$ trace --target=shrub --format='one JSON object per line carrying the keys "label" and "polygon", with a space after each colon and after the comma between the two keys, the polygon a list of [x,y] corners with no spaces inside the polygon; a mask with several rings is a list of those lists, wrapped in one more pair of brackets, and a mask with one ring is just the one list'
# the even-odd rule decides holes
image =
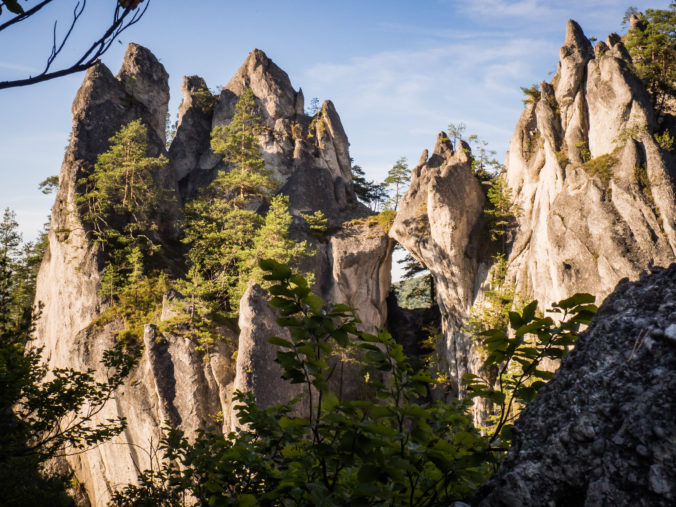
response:
{"label": "shrub", "polygon": [[619,161],[616,157],[610,154],[605,154],[585,162],[582,165],[583,170],[589,175],[598,177],[604,185],[607,188],[612,177],[612,168]]}

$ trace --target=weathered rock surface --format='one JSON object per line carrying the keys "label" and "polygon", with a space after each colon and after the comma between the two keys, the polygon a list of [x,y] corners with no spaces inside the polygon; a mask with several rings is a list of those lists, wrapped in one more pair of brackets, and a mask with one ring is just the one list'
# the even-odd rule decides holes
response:
{"label": "weathered rock surface", "polygon": [[[224,162],[209,149],[209,133],[213,127],[229,124],[235,112],[235,106],[240,96],[248,89],[253,90],[266,130],[259,142],[268,169],[273,171],[274,178],[283,186],[282,191],[290,197],[292,208],[298,212],[311,212],[321,208],[334,221],[340,213],[352,213],[350,209],[358,206],[352,190],[350,158],[348,150],[349,142],[333,104],[328,100],[312,118],[305,114],[302,91],[294,91],[288,75],[258,49],[252,51],[235,75],[216,98],[213,107],[205,107],[204,101],[194,100],[195,91],[206,86],[200,78],[190,77],[184,84],[184,104],[180,112],[176,139],[179,143],[175,149],[171,146],[170,155],[182,188],[188,196],[197,187],[213,178],[216,170],[225,168]],[[304,185],[311,182],[311,189]],[[186,148],[184,139],[189,140]],[[211,126],[204,126],[210,120]]]}
{"label": "weathered rock surface", "polygon": [[[619,36],[611,34],[605,43],[599,42],[594,49],[576,22],[570,21],[561,51],[559,67],[551,83],[541,82],[539,97],[534,97],[525,109],[515,129],[502,178],[510,189],[516,224],[509,236],[506,280],[523,300],[538,299],[542,308],[577,292],[589,292],[602,301],[622,277],[637,279],[642,271],[652,266],[667,266],[676,259],[676,162],[672,154],[660,147],[653,134],[658,128],[648,92],[629,67],[629,56]],[[482,305],[482,295],[490,284],[488,249],[481,239],[481,217],[484,198],[461,149],[454,155],[448,142],[438,141],[432,157],[423,155],[390,233],[433,273],[437,287],[445,338],[443,346],[451,378],[457,382],[461,375],[479,365],[481,360],[467,337],[460,331],[472,305]]]}
{"label": "weathered rock surface", "polygon": [[568,24],[559,68],[551,83],[542,83],[540,98],[527,106],[518,123],[510,146],[505,177],[517,207],[518,227],[509,258],[509,272],[519,291],[534,297],[546,305],[577,292],[589,292],[603,299],[624,276],[636,279],[643,270],[652,265],[667,265],[674,260],[676,252],[674,182],[674,158],[659,146],[651,133],[657,129],[649,96],[643,85],[628,67],[626,50],[617,36],[611,34],[605,44],[598,43],[595,52],[578,25],[572,19]]}
{"label": "weathered rock surface", "polygon": [[[101,301],[97,293],[100,280],[100,261],[97,247],[91,242],[83,225],[77,203],[78,181],[90,173],[98,155],[108,149],[108,140],[125,124],[138,118],[151,126],[164,117],[165,111],[154,111],[155,103],[146,105],[141,94],[133,101],[121,81],[115,78],[103,64],[98,64],[87,72],[84,82],[73,103],[73,130],[70,144],[65,155],[59,179],[59,188],[51,216],[52,224],[49,234],[49,245],[38,276],[36,300],[44,304],[42,316],[37,325],[37,334],[48,355],[61,364],[68,364],[70,353],[69,339],[86,327],[101,312]],[[143,47],[132,45],[127,52],[122,69],[133,69],[136,62],[141,58],[145,66],[136,70],[136,81],[142,83],[152,81],[156,75],[164,75],[166,88],[166,73],[159,62]],[[150,129],[149,154],[156,156],[164,151],[163,137],[156,136]],[[164,173],[163,177],[171,188],[171,175]]]}
{"label": "weathered rock surface", "polygon": [[437,299],[442,317],[442,330],[444,337],[439,352],[446,361],[457,391],[457,379],[469,370],[473,358],[470,338],[461,331],[475,297],[475,279],[479,271],[479,255],[475,252],[485,199],[480,184],[472,173],[471,161],[467,152],[469,147],[460,140],[461,145],[454,151],[446,134],[442,132],[438,137],[433,153],[430,157],[424,152],[417,167],[413,170],[409,189],[402,200],[390,233],[391,237],[398,241],[419,261],[430,270],[437,288]]}
{"label": "weathered rock surface", "polygon": [[516,424],[516,435],[513,446],[497,472],[482,489],[472,503],[481,507],[502,506],[582,505],[587,506],[667,506],[676,503],[676,295],[676,263],[667,269],[657,268],[637,282],[622,281],[604,303],[587,331],[581,335],[574,350],[564,358],[560,368],[552,379],[526,408]]}
{"label": "weathered rock surface", "polygon": [[[275,323],[278,315],[268,303],[269,295],[258,285],[253,285],[248,288],[241,301],[240,306],[239,324],[240,330],[234,385],[234,390],[253,393],[258,404],[266,408],[278,402],[286,402],[306,391],[303,384],[292,384],[281,379],[283,370],[275,361],[276,355],[279,348],[268,343],[267,339],[274,336],[290,340],[289,331]],[[234,431],[238,426],[235,413],[229,419],[230,428]]]}
{"label": "weathered rock surface", "polygon": [[[36,299],[45,305],[37,327],[36,346],[42,346],[50,367],[98,368],[104,351],[112,346],[122,323],[116,319],[102,327],[92,325],[108,304],[99,294],[103,264],[102,254],[90,239],[77,204],[79,180],[91,172],[99,154],[108,149],[108,139],[127,123],[140,117],[149,127],[149,155],[168,154],[169,162],[157,175],[161,185],[177,193],[166,205],[170,219],[158,225],[161,236],[175,241],[180,233],[181,204],[214,178],[216,170],[229,168],[209,149],[211,127],[230,122],[238,96],[251,86],[268,131],[261,139],[261,148],[269,168],[273,169],[283,192],[289,195],[294,218],[293,233],[300,239],[310,239],[317,251],[305,268],[316,274],[317,290],[327,301],[358,306],[364,327],[370,330],[385,324],[391,242],[382,229],[349,224],[351,220],[366,217],[370,212],[356,201],[352,189],[347,138],[333,105],[328,101],[312,119],[304,114],[302,93],[292,89],[288,76],[261,52],[255,49],[219,97],[212,97],[202,79],[194,75],[183,80],[183,99],[176,136],[167,154],[164,131],[168,97],[167,72],[147,49],[131,44],[117,78],[102,63],[89,70],[73,105],[73,135],[61,169],[59,190],[53,210],[49,246],[39,273]],[[116,439],[68,459],[80,482],[84,484],[93,506],[107,505],[112,491],[136,480],[138,471],[157,465],[158,445],[164,423],[183,429],[189,437],[206,425],[216,425],[220,417],[226,431],[233,426],[232,393],[236,387],[252,390],[262,405],[288,400],[277,366],[267,338],[278,331],[274,316],[267,308],[264,296],[252,289],[242,302],[241,338],[224,328],[220,330],[223,339],[208,347],[208,356],[191,337],[176,333],[159,333],[153,325],[146,326],[141,360],[128,380],[94,422],[116,417],[127,417],[128,429]],[[329,231],[317,237],[310,235],[300,213],[322,210],[329,219]],[[166,293],[161,320],[171,319],[180,293]],[[168,268],[180,274],[181,259],[166,259]],[[234,360],[239,341],[243,348]]]}

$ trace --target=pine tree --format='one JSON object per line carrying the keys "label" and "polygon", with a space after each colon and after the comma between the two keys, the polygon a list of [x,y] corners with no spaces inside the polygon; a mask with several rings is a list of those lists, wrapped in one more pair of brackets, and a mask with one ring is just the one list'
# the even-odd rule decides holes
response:
{"label": "pine tree", "polygon": [[211,145],[214,152],[220,154],[230,169],[219,171],[216,178],[194,199],[186,204],[187,223],[184,242],[189,245],[188,260],[190,279],[184,289],[214,311],[221,309],[231,312],[237,307],[240,276],[239,270],[244,261],[245,253],[253,247],[253,238],[263,223],[262,217],[249,208],[253,199],[269,199],[269,192],[278,185],[270,176],[271,172],[267,170],[258,145],[259,136],[265,131],[257,112],[252,90],[247,90],[240,98],[236,106],[234,115],[229,125],[216,127],[212,133]]}
{"label": "pine tree", "polygon": [[90,225],[95,240],[101,243],[111,262],[119,269],[129,269],[127,260],[132,251],[137,248],[146,256],[160,250],[156,232],[160,205],[166,198],[165,192],[157,184],[155,175],[156,171],[168,162],[165,156],[148,157],[148,139],[146,126],[139,120],[134,120],[123,127],[109,140],[110,148],[99,156],[91,175],[79,181],[86,189],[77,200],[85,206],[84,220]]}
{"label": "pine tree", "polygon": [[289,211],[289,197],[284,195],[278,195],[272,198],[269,210],[266,215],[264,225],[256,232],[251,248],[243,252],[243,257],[239,265],[240,282],[237,294],[239,299],[244,292],[249,282],[262,283],[263,272],[259,265],[259,261],[266,259],[272,259],[285,264],[296,265],[302,258],[315,254],[306,241],[298,242],[289,237],[289,230],[292,223],[292,217]]}
{"label": "pine tree", "polygon": [[515,216],[518,211],[518,206],[512,203],[511,190],[506,184],[503,178],[498,177],[493,180],[487,194],[489,207],[483,212],[489,218],[489,229],[492,241],[502,241],[502,250],[504,253],[506,241],[506,234],[510,228],[514,226],[515,220]]}
{"label": "pine tree", "polygon": [[396,212],[401,198],[406,190],[407,186],[410,181],[410,172],[405,157],[401,157],[388,172],[387,176],[384,182],[385,188],[394,188],[394,193],[391,197],[388,206]]}
{"label": "pine tree", "polygon": [[242,207],[247,199],[263,196],[279,184],[271,178],[271,171],[267,170],[258,145],[259,137],[265,130],[260,117],[256,113],[256,106],[253,92],[249,89],[240,98],[236,106],[235,114],[228,125],[214,127],[211,138],[211,147],[214,152],[223,156],[224,160],[232,166],[231,171],[220,171],[215,185],[224,190],[236,190],[239,195],[235,198]]}
{"label": "pine tree", "polygon": [[352,180],[354,192],[359,200],[370,207],[373,211],[377,211],[381,204],[385,201],[387,194],[384,185],[366,179],[365,173],[361,166],[357,165],[352,165]]}
{"label": "pine tree", "polygon": [[454,150],[457,149],[458,142],[462,137],[466,129],[466,125],[462,122],[457,124],[449,123],[448,128],[448,135]]}
{"label": "pine tree", "polygon": [[[634,70],[644,83],[651,94],[654,109],[660,114],[668,98],[676,92],[674,84],[676,80],[676,4],[672,3],[668,10],[654,9],[647,9],[640,22],[627,32],[625,45],[632,58]],[[635,8],[633,11],[628,10],[625,19],[637,13]]]}
{"label": "pine tree", "polygon": [[480,138],[475,134],[469,135],[469,143],[473,146],[472,171],[476,177],[483,181],[491,181],[499,174],[502,168],[502,164],[495,158],[496,151],[488,149],[488,142]]}

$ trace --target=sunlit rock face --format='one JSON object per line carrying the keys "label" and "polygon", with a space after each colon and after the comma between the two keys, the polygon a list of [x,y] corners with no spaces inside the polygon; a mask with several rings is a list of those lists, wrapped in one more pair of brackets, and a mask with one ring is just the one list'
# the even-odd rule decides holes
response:
{"label": "sunlit rock face", "polygon": [[475,279],[479,271],[480,262],[476,250],[485,202],[484,194],[479,182],[472,173],[469,147],[461,141],[455,151],[444,132],[438,135],[436,144],[431,157],[425,150],[416,168],[412,171],[410,187],[400,204],[390,235],[412,253],[414,257],[429,269],[435,281],[438,302],[442,317],[442,331],[444,335],[439,351],[452,375],[457,392],[457,379],[469,370],[473,360],[471,339],[462,330],[475,296]]}
{"label": "sunlit rock face", "polygon": [[[508,238],[506,279],[522,300],[537,299],[542,308],[577,292],[592,293],[600,303],[623,277],[635,279],[650,266],[667,266],[676,259],[676,206],[674,196],[675,161],[671,153],[661,148],[652,134],[658,127],[647,90],[629,68],[629,56],[619,36],[612,34],[593,48],[577,23],[569,20],[557,72],[550,83],[541,82],[539,91],[526,106],[516,126],[503,174],[514,204],[515,226]],[[457,389],[461,375],[481,365],[481,356],[462,329],[472,308],[484,304],[484,291],[490,288],[490,258],[482,217],[485,200],[479,184],[472,176],[464,147],[455,152],[442,134],[431,158],[425,153],[413,171],[411,185],[390,233],[432,272],[438,289],[437,299],[442,312],[443,336],[442,350],[453,385]]]}
{"label": "sunlit rock face", "polygon": [[626,50],[617,36],[610,35],[606,43],[598,42],[594,50],[575,21],[569,21],[558,71],[551,83],[542,83],[540,98],[526,107],[516,127],[507,159],[506,179],[517,207],[518,230],[509,256],[509,271],[518,288],[546,305],[577,292],[589,292],[603,299],[622,277],[635,278],[651,265],[669,265],[676,251],[674,185],[674,160],[671,154],[660,148],[651,133],[657,128],[649,96],[641,82],[629,69]]}
{"label": "sunlit rock face", "polygon": [[471,504],[477,506],[608,505],[667,506],[676,503],[676,417],[676,400],[673,394],[676,381],[676,263],[667,269],[653,268],[652,273],[635,282],[623,280],[604,302],[588,330],[580,336],[575,349],[563,359],[559,371],[526,408],[516,425],[514,444],[497,472],[484,486]]}
{"label": "sunlit rock face", "polygon": [[[39,273],[36,301],[44,305],[36,330],[36,346],[44,347],[44,357],[51,367],[98,368],[104,351],[114,345],[116,332],[124,326],[118,319],[103,326],[90,326],[107,306],[99,293],[105,258],[89,235],[77,198],[81,179],[91,173],[98,156],[109,148],[109,139],[123,126],[139,117],[149,129],[149,155],[167,155],[169,162],[156,176],[172,198],[163,204],[167,223],[158,224],[160,237],[176,242],[181,238],[182,205],[212,180],[218,170],[230,169],[210,151],[210,134],[212,127],[230,122],[238,97],[251,87],[267,130],[259,142],[266,163],[280,183],[278,191],[289,195],[293,217],[292,235],[311,242],[316,252],[301,268],[315,275],[316,291],[329,302],[347,303],[358,308],[364,329],[373,330],[385,324],[392,242],[380,227],[367,224],[370,211],[357,202],[352,189],[348,141],[334,106],[328,100],[312,118],[304,113],[302,92],[293,90],[288,76],[261,51],[254,49],[228,85],[213,99],[202,77],[185,77],[182,86],[183,97],[175,138],[167,151],[164,131],[169,93],[166,71],[150,51],[132,43],[116,78],[102,63],[89,70],[73,104],[73,133],[60,173],[60,186],[53,209],[48,249]],[[137,471],[155,466],[162,427],[166,424],[183,429],[189,436],[207,425],[221,424],[226,431],[235,423],[231,407],[235,386],[254,391],[262,405],[285,400],[286,392],[273,389],[282,383],[279,371],[269,364],[249,379],[247,358],[275,358],[266,341],[276,325],[274,313],[266,310],[265,296],[249,290],[242,301],[240,323],[242,337],[226,327],[218,330],[223,338],[205,352],[191,337],[159,332],[154,325],[146,325],[141,360],[125,384],[94,421],[126,416],[129,429],[111,441],[68,459],[80,482],[84,484],[93,505],[107,505],[113,491],[136,479]],[[299,214],[322,210],[329,220],[327,232],[311,236]],[[182,295],[170,291],[165,297],[161,320],[170,319]],[[169,271],[181,272],[182,259],[166,259]],[[236,353],[242,338],[243,353],[241,360]]]}

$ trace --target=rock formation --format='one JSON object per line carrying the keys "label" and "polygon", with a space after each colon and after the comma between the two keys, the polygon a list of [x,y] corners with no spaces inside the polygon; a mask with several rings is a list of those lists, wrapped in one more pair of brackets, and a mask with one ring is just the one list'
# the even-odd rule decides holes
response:
{"label": "rock formation", "polygon": [[518,288],[545,304],[562,299],[575,292],[589,292],[603,299],[623,276],[635,278],[651,265],[667,265],[673,261],[676,250],[676,202],[674,198],[674,159],[670,153],[660,148],[652,134],[657,128],[649,96],[642,83],[629,69],[626,50],[617,36],[608,36],[607,43],[599,42],[594,49],[574,21],[569,20],[559,68],[552,82],[540,84],[540,98],[527,106],[518,123],[510,147],[505,176],[518,209],[518,227],[509,258],[509,271]]}
{"label": "rock formation", "polygon": [[[616,33],[593,48],[576,22],[570,20],[557,72],[550,83],[543,82],[530,98],[515,129],[503,174],[515,208],[515,224],[506,248],[507,260],[506,280],[523,300],[538,299],[542,308],[577,292],[589,292],[602,301],[622,277],[636,278],[648,267],[668,265],[676,259],[676,162],[672,154],[661,147],[653,135],[659,131],[648,92],[629,67],[629,55]],[[425,153],[414,170],[410,189],[390,233],[433,273],[438,289],[438,299],[442,312],[445,342],[440,346],[448,361],[449,374],[454,381],[480,365],[480,358],[462,328],[473,305],[483,305],[485,289],[490,289],[490,261],[481,222],[483,198],[462,149],[454,153],[442,134],[429,161]]]}
{"label": "rock formation", "polygon": [[[216,97],[199,76],[184,77],[177,132],[167,152],[164,131],[168,99],[167,72],[147,49],[131,44],[117,78],[101,63],[89,70],[73,105],[73,135],[63,163],[46,254],[38,276],[37,300],[44,304],[35,339],[51,367],[97,368],[103,352],[113,345],[121,320],[92,325],[105,310],[107,302],[99,296],[104,258],[87,233],[77,201],[81,179],[91,172],[98,156],[108,148],[108,139],[126,123],[139,118],[149,127],[149,155],[167,154],[169,162],[156,176],[175,198],[164,206],[170,219],[158,225],[161,237],[178,242],[183,204],[229,166],[209,148],[211,130],[232,120],[238,97],[251,88],[267,131],[260,137],[260,150],[282,193],[289,195],[294,237],[311,243],[317,253],[301,267],[315,276],[315,291],[326,301],[354,306],[365,330],[372,331],[386,324],[393,239],[401,243],[429,269],[435,280],[443,333],[439,349],[457,395],[462,374],[479,369],[481,357],[463,329],[474,305],[480,305],[490,284],[494,250],[487,232],[485,186],[473,175],[470,148],[459,140],[455,148],[441,132],[431,155],[424,151],[388,236],[354,196],[347,138],[333,104],[327,100],[313,117],[305,115],[302,91],[293,89],[289,77],[260,50],[255,50]],[[630,70],[627,51],[614,33],[593,48],[576,23],[570,20],[556,76],[534,92],[515,129],[503,176],[515,207],[514,225],[506,243],[506,280],[523,299],[535,297],[544,306],[577,292],[590,292],[604,299],[621,278],[637,279],[646,268],[673,263],[676,256],[675,160],[653,136],[659,126],[645,88]],[[617,343],[605,342],[606,324],[596,324],[565,363],[563,372],[524,417],[516,446],[503,472],[491,483],[527,504],[528,498],[561,500],[561,488],[571,486],[574,498],[595,499],[618,484],[645,484],[655,501],[673,500],[674,492],[664,478],[674,473],[663,446],[673,445],[673,421],[649,428],[632,418],[631,410],[651,412],[650,399],[673,392],[673,354],[667,354],[676,328],[671,309],[674,268],[633,286],[624,281],[618,296],[608,301],[601,314],[610,317]],[[231,408],[234,388],[250,389],[264,405],[296,393],[281,384],[267,336],[286,333],[278,327],[261,288],[251,286],[241,301],[239,333],[225,327],[207,355],[190,336],[159,332],[151,323],[145,327],[142,357],[130,380],[98,417],[126,417],[130,426],[122,436],[68,460],[96,506],[106,504],[113,490],[136,479],[137,472],[154,465],[162,426],[166,422],[191,434],[208,423],[222,422],[224,430],[237,426]],[[617,405],[625,420],[612,419],[611,381],[597,372],[608,372],[617,368],[626,405]],[[311,234],[300,215],[320,210],[329,218],[326,233]],[[545,444],[562,460],[549,490],[543,485],[553,463],[538,459]],[[170,319],[182,295],[171,291],[165,294],[161,320]],[[629,304],[643,299],[657,317],[634,313]],[[180,277],[180,261],[167,259],[168,270]],[[551,413],[558,405],[570,406],[569,415]],[[640,378],[633,382],[628,368],[640,368]],[[549,432],[543,417],[552,418],[557,431]],[[667,298],[662,305],[650,291],[651,287]],[[591,389],[598,389],[606,401],[598,403]],[[629,443],[640,457],[624,454]],[[612,459],[627,461],[613,466]]]}
{"label": "rock formation", "polygon": [[457,391],[457,379],[467,372],[472,352],[471,339],[461,331],[475,296],[475,281],[479,268],[478,256],[473,252],[480,228],[485,200],[480,184],[472,172],[469,147],[462,140],[455,151],[444,132],[438,135],[436,144],[431,156],[424,152],[417,167],[413,170],[409,189],[403,198],[390,232],[391,236],[411,252],[413,256],[429,269],[435,280],[437,291],[437,300],[441,311],[444,339],[440,346],[439,353],[446,361]]}
{"label": "rock formation", "polygon": [[472,503],[480,507],[498,506],[584,505],[589,506],[633,505],[656,506],[674,505],[676,501],[676,378],[676,263],[667,269],[657,268],[637,282],[622,281],[604,303],[587,331],[580,336],[574,350],[564,358],[556,375],[527,407],[516,424],[514,444],[497,472],[483,487]]}
{"label": "rock formation", "polygon": [[[50,367],[98,368],[103,352],[114,344],[116,332],[124,327],[118,319],[103,325],[92,325],[108,303],[99,295],[103,264],[101,252],[88,236],[77,200],[81,179],[91,172],[99,154],[107,150],[109,138],[130,121],[140,118],[149,128],[149,155],[168,154],[169,163],[157,175],[162,185],[177,196],[166,207],[171,219],[160,225],[160,233],[171,240],[180,237],[181,204],[213,179],[218,169],[229,169],[210,149],[210,129],[230,122],[238,96],[251,87],[267,130],[259,143],[267,165],[280,183],[279,191],[289,195],[294,222],[292,232],[297,238],[311,241],[317,252],[304,268],[316,274],[316,289],[327,301],[354,304],[367,330],[385,325],[386,299],[389,288],[391,241],[383,230],[365,221],[370,212],[356,201],[352,188],[347,138],[333,105],[327,101],[313,118],[304,114],[302,92],[293,90],[288,76],[259,50],[254,50],[218,97],[212,96],[199,76],[184,77],[182,102],[176,135],[167,153],[164,128],[169,94],[165,69],[147,49],[131,44],[117,78],[101,63],[89,70],[73,105],[73,135],[61,170],[59,190],[53,210],[48,248],[39,274],[36,300],[45,305],[37,326],[36,346],[42,346]],[[127,417],[128,427],[124,434],[89,451],[68,458],[80,482],[84,484],[93,505],[106,505],[113,490],[136,479],[138,471],[157,465],[158,446],[164,422],[193,434],[199,428],[221,421],[225,430],[234,424],[231,405],[234,388],[252,389],[263,405],[281,400],[279,372],[272,363],[260,369],[260,359],[269,364],[275,356],[266,340],[275,329],[274,313],[265,311],[265,295],[250,288],[241,304],[241,335],[220,327],[221,338],[205,352],[192,338],[172,333],[160,333],[154,325],[146,325],[143,341],[143,355],[130,380],[100,414],[99,418]],[[316,237],[307,233],[299,214],[322,210],[329,220],[327,233]],[[171,319],[179,293],[166,293],[161,320]],[[167,259],[169,269],[180,261]],[[252,365],[258,365],[253,376],[249,374]]]}

